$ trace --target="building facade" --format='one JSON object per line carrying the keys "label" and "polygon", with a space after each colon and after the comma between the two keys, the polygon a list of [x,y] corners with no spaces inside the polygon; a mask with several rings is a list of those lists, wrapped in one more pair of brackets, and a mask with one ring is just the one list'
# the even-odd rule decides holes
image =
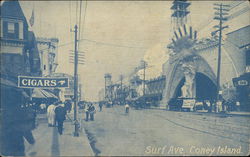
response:
{"label": "building facade", "polygon": [[[198,34],[194,27],[183,24],[174,30],[172,41],[168,46],[168,51],[170,55],[169,59],[163,66],[163,75],[167,76],[165,88],[163,92],[163,98],[161,102],[161,107],[168,107],[169,101],[173,99],[182,98],[194,99],[200,101],[209,100],[215,102],[218,98],[217,93],[221,94],[223,98],[229,100],[230,98],[227,94],[234,88],[232,79],[241,75],[246,72],[247,66],[246,55],[247,50],[246,45],[248,45],[250,40],[249,37],[249,29],[248,31],[249,23],[243,22],[249,15],[249,3],[242,2],[231,7],[228,19],[228,21],[223,23],[224,25],[228,25],[229,28],[223,30],[223,34],[221,52],[220,76],[217,76],[218,60],[218,54],[219,42],[218,33],[217,35],[212,32],[202,39],[198,38]],[[217,86],[217,78],[220,78]]]}
{"label": "building facade", "polygon": [[150,105],[158,106],[160,102],[162,99],[163,89],[164,91],[166,78],[165,76],[161,76],[150,80],[148,80],[146,81],[146,85],[145,98],[146,100],[149,104]]}
{"label": "building facade", "polygon": [[39,76],[41,72],[40,69],[40,59],[38,54],[38,50],[36,44],[34,32],[28,31],[28,23],[17,0],[12,2],[4,2],[1,7],[1,49],[0,53],[1,57],[1,76],[8,76],[14,79],[19,75],[32,75]]}
{"label": "building facade", "polygon": [[69,78],[69,87],[67,88],[59,89],[55,89],[54,93],[58,96],[61,94],[62,97],[65,97],[62,99],[69,100],[73,100],[74,94],[74,77],[68,74],[62,73],[51,73],[53,74],[49,75],[49,77],[65,77]]}
{"label": "building facade", "polygon": [[37,40],[37,44],[39,52],[39,55],[41,59],[41,64],[42,76],[48,76],[55,72],[58,65],[58,44],[59,40],[56,38],[46,38],[38,37]]}
{"label": "building facade", "polygon": [[30,131],[35,128],[27,126],[27,121],[34,120],[28,114],[28,107],[23,104],[29,102],[32,95],[32,89],[23,89],[18,87],[18,76],[22,75],[29,76],[40,76],[41,74],[39,53],[37,47],[34,33],[28,30],[28,24],[26,18],[23,13],[22,9],[18,1],[5,1],[1,2],[0,11],[1,34],[0,35],[0,71],[1,75],[0,88],[0,95],[1,99],[0,108],[1,125],[0,130],[0,154],[4,156],[25,156],[24,141],[24,132]]}

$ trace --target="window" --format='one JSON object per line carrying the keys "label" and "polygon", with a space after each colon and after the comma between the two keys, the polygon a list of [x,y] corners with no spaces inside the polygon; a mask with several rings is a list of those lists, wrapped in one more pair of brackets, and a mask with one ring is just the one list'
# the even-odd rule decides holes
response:
{"label": "window", "polygon": [[19,23],[14,21],[3,21],[3,37],[5,38],[14,39],[18,39],[19,37]]}
{"label": "window", "polygon": [[249,49],[245,52],[246,54],[246,65],[249,66],[250,64],[250,49]]}
{"label": "window", "polygon": [[15,33],[15,24],[13,23],[8,23],[8,33]]}
{"label": "window", "polygon": [[44,70],[46,70],[46,65],[44,65]]}

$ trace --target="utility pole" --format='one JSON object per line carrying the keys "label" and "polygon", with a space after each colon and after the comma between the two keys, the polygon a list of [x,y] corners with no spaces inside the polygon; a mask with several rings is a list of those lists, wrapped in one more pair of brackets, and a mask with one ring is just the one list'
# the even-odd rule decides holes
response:
{"label": "utility pole", "polygon": [[146,75],[146,63],[147,62],[143,61],[143,106],[144,108],[146,106],[145,102],[146,103],[145,99],[146,101],[145,94],[145,85],[146,77],[145,79]]}
{"label": "utility pole", "polygon": [[104,96],[105,97],[104,99],[106,102],[107,98],[107,81],[105,77],[105,83]]}
{"label": "utility pole", "polygon": [[123,91],[123,75],[120,75],[120,100],[121,100],[120,104],[124,103],[123,102],[124,95],[122,94],[124,94]]}
{"label": "utility pole", "polygon": [[143,61],[143,96],[145,96],[145,83],[146,69],[146,63],[147,62]]}
{"label": "utility pole", "polygon": [[214,26],[214,28],[217,28],[217,30],[213,32],[212,31],[212,35],[215,35],[218,31],[219,33],[219,40],[218,51],[218,55],[217,72],[217,101],[220,100],[220,93],[221,95],[220,86],[220,78],[221,62],[221,54],[222,38],[222,30],[226,28],[228,28],[228,26],[223,26],[223,22],[228,20],[228,16],[224,16],[227,15],[228,15],[228,13],[229,9],[225,9],[230,7],[230,5],[224,5],[221,3],[219,4],[215,4],[214,3],[215,7],[214,9],[216,10],[214,19],[219,21],[219,25]]}
{"label": "utility pole", "polygon": [[78,57],[77,42],[78,42],[77,37],[78,28],[76,24],[75,27],[75,31],[74,29],[75,37],[75,42],[74,59],[74,121],[75,127],[74,136],[78,137],[79,135],[79,124],[77,118],[77,112],[78,96]]}

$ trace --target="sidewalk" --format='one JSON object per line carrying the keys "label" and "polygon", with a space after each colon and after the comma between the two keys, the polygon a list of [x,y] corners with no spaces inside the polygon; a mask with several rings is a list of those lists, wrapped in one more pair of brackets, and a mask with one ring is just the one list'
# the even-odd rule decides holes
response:
{"label": "sidewalk", "polygon": [[232,112],[228,112],[228,114],[233,115],[246,116],[250,116],[250,112],[242,112],[238,111],[240,112],[234,111]]}
{"label": "sidewalk", "polygon": [[38,124],[39,122],[38,126],[34,131],[33,129],[33,134],[36,141],[37,142],[33,145],[28,144],[25,140],[25,144],[26,156],[94,156],[94,154],[89,143],[89,141],[85,133],[84,129],[81,130],[79,137],[74,137],[73,134],[74,130],[74,126],[70,120],[66,120],[64,123],[64,131],[62,135],[59,134],[56,127],[48,127],[47,121],[48,120],[44,118],[40,118]]}

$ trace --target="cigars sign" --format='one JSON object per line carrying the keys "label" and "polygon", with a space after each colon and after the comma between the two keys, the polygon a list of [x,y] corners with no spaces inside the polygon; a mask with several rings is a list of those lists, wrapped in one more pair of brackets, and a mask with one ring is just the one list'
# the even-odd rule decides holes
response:
{"label": "cigars sign", "polygon": [[56,77],[38,77],[22,76],[18,76],[18,87],[23,88],[65,88],[69,87],[69,78],[63,77],[58,78]]}

